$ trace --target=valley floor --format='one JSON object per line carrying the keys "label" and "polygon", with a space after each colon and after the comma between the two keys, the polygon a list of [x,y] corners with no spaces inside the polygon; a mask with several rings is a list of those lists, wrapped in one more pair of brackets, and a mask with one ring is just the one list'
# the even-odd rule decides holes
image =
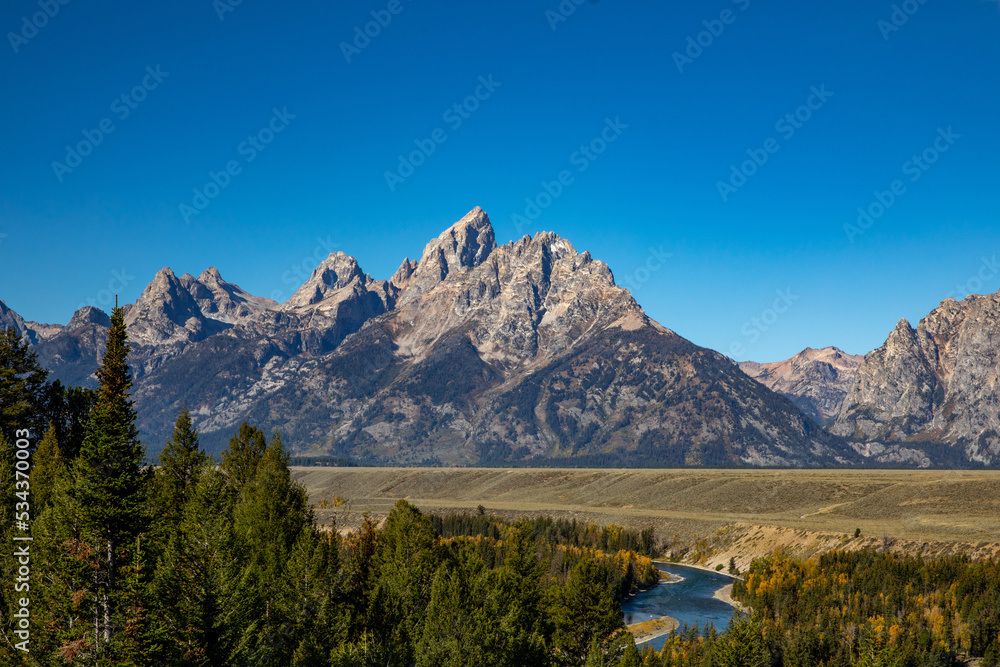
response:
{"label": "valley floor", "polygon": [[615,523],[633,527],[652,526],[674,554],[714,569],[733,558],[742,572],[751,559],[781,547],[800,555],[811,555],[835,548],[854,549],[869,547],[935,555],[963,552],[976,556],[1000,554],[1000,471],[684,469],[680,470],[417,468],[318,468],[293,468],[293,476],[305,486],[314,505],[340,497],[342,506],[316,510],[321,524],[335,522],[338,530],[358,525],[364,512],[383,517],[400,497],[429,512],[467,512],[482,504],[489,513],[512,518],[527,515],[547,515],[603,524]]}

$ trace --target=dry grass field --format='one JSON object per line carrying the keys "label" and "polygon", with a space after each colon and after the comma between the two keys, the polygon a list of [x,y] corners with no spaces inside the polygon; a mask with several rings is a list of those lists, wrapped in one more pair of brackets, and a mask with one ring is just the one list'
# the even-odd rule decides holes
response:
{"label": "dry grass field", "polygon": [[[339,529],[356,525],[365,511],[383,517],[400,497],[424,509],[436,511],[472,511],[481,504],[491,513],[511,517],[543,514],[603,524],[616,523],[637,527],[655,526],[659,538],[677,547],[693,548],[702,539],[710,540],[713,556],[701,561],[714,565],[727,555],[812,543],[808,551],[891,544],[906,550],[948,550],[942,544],[977,553],[998,553],[1000,540],[1000,471],[822,470],[704,470],[353,468],[293,468],[293,475],[305,486],[313,503],[339,496],[346,502],[339,507],[317,510],[322,523],[335,519]],[[861,539],[853,539],[855,529],[861,529]]]}

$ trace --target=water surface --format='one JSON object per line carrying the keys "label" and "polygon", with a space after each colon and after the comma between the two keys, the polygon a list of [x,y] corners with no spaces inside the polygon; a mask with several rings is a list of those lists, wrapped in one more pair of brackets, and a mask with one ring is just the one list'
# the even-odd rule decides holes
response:
{"label": "water surface", "polygon": [[[734,581],[731,577],[687,566],[667,563],[656,563],[657,568],[683,580],[660,584],[652,589],[637,594],[622,604],[626,624],[630,625],[663,616],[670,616],[689,626],[697,625],[703,629],[712,623],[719,632],[724,629],[735,611],[733,607],[713,597],[716,591]],[[658,650],[663,646],[667,636],[663,636],[646,643]]]}

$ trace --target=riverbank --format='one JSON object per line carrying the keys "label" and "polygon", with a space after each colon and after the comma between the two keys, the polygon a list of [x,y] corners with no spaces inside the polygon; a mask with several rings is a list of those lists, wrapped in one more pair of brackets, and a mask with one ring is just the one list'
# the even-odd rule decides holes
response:
{"label": "riverbank", "polygon": [[679,628],[680,623],[677,619],[667,616],[663,616],[628,626],[627,627],[628,632],[633,635],[636,645],[641,644],[669,634]]}
{"label": "riverbank", "polygon": [[675,562],[671,561],[654,561],[654,564],[658,563],[668,565],[676,565],[704,571],[728,577],[734,580],[742,580],[742,577],[730,573],[722,570],[717,570],[711,567],[679,561]]}
{"label": "riverbank", "polygon": [[743,613],[748,613],[747,608],[738,601],[731,597],[733,586],[733,584],[727,584],[716,591],[713,595],[714,598],[726,603]]}

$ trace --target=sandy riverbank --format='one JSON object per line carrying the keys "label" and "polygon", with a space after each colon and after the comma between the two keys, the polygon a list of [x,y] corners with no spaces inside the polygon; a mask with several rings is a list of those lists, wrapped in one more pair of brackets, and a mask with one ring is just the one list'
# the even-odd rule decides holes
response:
{"label": "sandy riverbank", "polygon": [[670,633],[678,628],[680,624],[678,620],[672,617],[666,616],[652,619],[651,620],[627,626],[627,630],[632,634],[637,645],[646,642],[651,641],[657,638]]}
{"label": "sandy riverbank", "polygon": [[747,609],[742,604],[731,597],[733,586],[733,584],[727,584],[716,591],[713,595],[713,597],[730,605],[737,609],[738,611],[746,613]]}

